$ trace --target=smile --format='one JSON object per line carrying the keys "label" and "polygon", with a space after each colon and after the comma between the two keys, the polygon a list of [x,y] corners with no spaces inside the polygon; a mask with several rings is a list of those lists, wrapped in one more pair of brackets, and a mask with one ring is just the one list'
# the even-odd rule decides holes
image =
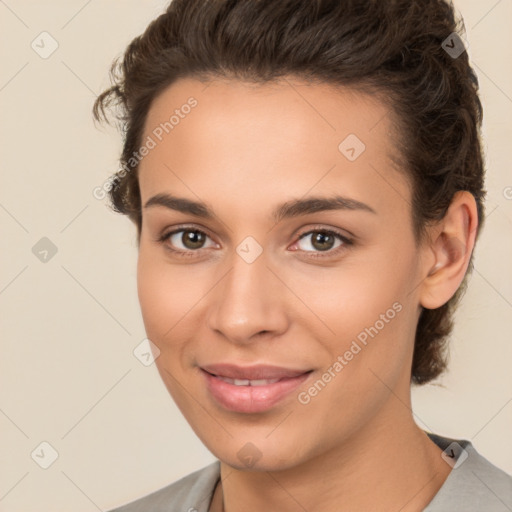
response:
{"label": "smile", "polygon": [[244,413],[255,413],[267,411],[277,406],[289,396],[310,377],[312,370],[294,370],[271,366],[240,367],[233,365],[217,365],[202,367],[200,372],[204,381],[207,392],[216,404],[229,411]]}
{"label": "smile", "polygon": [[262,386],[275,383],[279,381],[279,379],[260,379],[256,380],[240,379],[231,379],[226,377],[218,376],[217,377],[225,382],[239,386]]}

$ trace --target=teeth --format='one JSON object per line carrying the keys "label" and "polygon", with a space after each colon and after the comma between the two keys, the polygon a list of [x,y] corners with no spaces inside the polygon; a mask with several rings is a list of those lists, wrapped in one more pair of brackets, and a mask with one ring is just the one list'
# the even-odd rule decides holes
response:
{"label": "teeth", "polygon": [[271,384],[276,382],[280,379],[261,379],[259,380],[254,380],[250,381],[250,385],[253,386],[261,386]]}
{"label": "teeth", "polygon": [[220,379],[228,383],[238,386],[262,386],[272,384],[279,381],[281,379],[260,379],[256,380],[240,379],[231,379],[226,377],[216,376]]}

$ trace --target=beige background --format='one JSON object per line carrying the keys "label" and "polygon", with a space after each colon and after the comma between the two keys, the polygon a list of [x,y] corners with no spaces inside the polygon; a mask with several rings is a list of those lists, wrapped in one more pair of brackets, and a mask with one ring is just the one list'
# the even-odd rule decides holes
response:
{"label": "beige background", "polygon": [[[0,410],[0,511],[102,511],[152,491],[214,460],[189,428],[165,390],[154,366],[144,366],[132,353],[145,336],[136,298],[135,269],[136,258],[135,231],[126,219],[109,211],[105,202],[94,198],[91,191],[115,171],[121,140],[113,128],[96,129],[92,123],[91,108],[95,96],[108,85],[108,65],[166,4],[163,0],[130,1],[96,0],[50,1],[0,0],[0,78],[2,186],[0,190],[1,247],[0,302],[1,309]],[[441,435],[470,439],[481,453],[508,472],[512,472],[512,447],[509,439],[512,425],[512,270],[512,177],[509,154],[512,137],[512,38],[509,28],[512,21],[512,3],[508,0],[457,0],[456,5],[465,17],[470,56],[479,76],[485,110],[484,136],[488,171],[488,221],[476,253],[475,268],[452,342],[450,372],[436,384],[413,391],[417,423]],[[30,47],[34,38],[43,52],[40,33],[46,30],[58,43],[58,49],[45,60]],[[43,237],[49,238],[59,251],[44,264],[33,254],[32,247]],[[49,462],[50,449],[38,446],[45,440],[58,452],[58,459],[46,470],[37,463]],[[43,48],[51,48],[47,38]]]}

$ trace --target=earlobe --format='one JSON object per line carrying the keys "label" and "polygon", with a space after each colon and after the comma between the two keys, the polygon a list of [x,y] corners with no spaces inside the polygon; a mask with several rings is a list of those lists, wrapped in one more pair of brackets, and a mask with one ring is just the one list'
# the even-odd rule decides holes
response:
{"label": "earlobe", "polygon": [[446,303],[455,293],[464,279],[471,257],[475,242],[478,223],[478,218],[476,202],[472,194],[466,191],[460,191],[455,194],[449,207],[443,219],[430,229],[430,242],[428,246],[428,250],[434,258],[434,265],[429,257],[429,268],[425,269],[420,295],[420,304],[427,309],[435,309]]}

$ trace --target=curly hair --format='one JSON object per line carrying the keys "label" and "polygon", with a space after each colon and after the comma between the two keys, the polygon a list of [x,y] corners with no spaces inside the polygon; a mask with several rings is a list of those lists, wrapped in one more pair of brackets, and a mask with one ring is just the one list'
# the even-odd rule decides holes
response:
{"label": "curly hair", "polygon": [[[189,77],[201,80],[224,78],[264,84],[285,76],[295,76],[306,81],[352,87],[376,95],[390,106],[399,138],[396,142],[397,158],[411,183],[413,219],[416,241],[422,240],[429,224],[443,218],[455,193],[462,190],[471,192],[476,201],[479,222],[477,236],[483,223],[484,167],[480,131],[483,113],[478,93],[478,80],[463,49],[459,56],[448,50],[462,44],[463,20],[456,17],[453,5],[443,0],[198,0],[172,0],[165,12],[152,21],[141,35],[133,39],[122,56],[115,58],[110,69],[111,86],[96,99],[93,110],[95,120],[110,122],[106,110],[114,110],[124,135],[120,170],[112,176],[109,193],[113,209],[127,215],[136,224],[139,238],[142,218],[137,163],[132,157],[140,147],[145,121],[152,103],[161,92],[180,78]],[[439,376],[447,366],[447,341],[453,326],[453,312],[467,284],[467,276],[453,297],[438,309],[422,309],[417,326],[411,374],[412,383],[423,384]]]}

